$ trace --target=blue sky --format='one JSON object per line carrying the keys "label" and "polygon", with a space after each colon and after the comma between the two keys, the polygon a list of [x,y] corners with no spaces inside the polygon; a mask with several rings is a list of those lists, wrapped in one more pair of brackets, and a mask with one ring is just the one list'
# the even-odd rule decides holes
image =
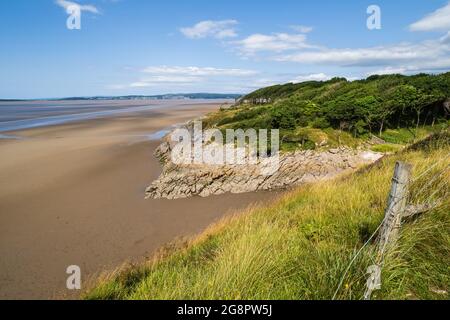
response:
{"label": "blue sky", "polygon": [[[171,0],[159,1],[137,0],[2,0],[0,4],[0,98],[42,98],[76,96],[173,93],[178,92],[211,92],[244,93],[260,87],[277,83],[298,82],[312,79],[323,80],[336,76],[358,79],[376,73],[396,73],[441,72],[450,70],[450,2],[446,0],[348,0],[344,1],[328,0],[299,1]],[[73,3],[81,5],[81,30],[70,30],[65,26],[68,15],[65,8]],[[368,6],[374,4],[381,8],[381,30],[369,30],[366,23]]]}

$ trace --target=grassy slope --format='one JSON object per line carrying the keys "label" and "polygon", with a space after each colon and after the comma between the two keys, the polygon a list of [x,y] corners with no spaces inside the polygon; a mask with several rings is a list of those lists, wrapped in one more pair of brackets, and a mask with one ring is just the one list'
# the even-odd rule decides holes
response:
{"label": "grassy slope", "polygon": [[[215,225],[191,242],[164,254],[147,264],[119,270],[99,282],[96,287],[85,294],[86,299],[331,299],[345,270],[354,254],[377,228],[382,220],[395,161],[402,160],[413,164],[415,176],[437,162],[437,167],[428,175],[415,182],[412,188],[412,197],[420,202],[420,197],[427,198],[429,188],[415,196],[434,173],[449,165],[450,143],[447,135],[445,143],[438,148],[423,148],[419,150],[403,152],[385,159],[376,166],[368,170],[332,181],[302,187],[265,208],[255,208],[226,219]],[[383,271],[383,288],[375,293],[375,299],[447,299],[450,282],[450,230],[449,199],[443,206],[403,226],[398,246],[387,255]],[[342,299],[358,299],[362,297],[367,277],[364,272],[372,262],[374,244],[372,242],[354,264],[345,280],[337,298]],[[449,180],[448,174],[440,178]],[[435,182],[430,190],[437,187]]]}

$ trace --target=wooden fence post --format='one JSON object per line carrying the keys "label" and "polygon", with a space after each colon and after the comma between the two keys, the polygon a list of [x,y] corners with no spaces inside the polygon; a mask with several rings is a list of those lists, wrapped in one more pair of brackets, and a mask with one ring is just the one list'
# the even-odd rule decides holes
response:
{"label": "wooden fence post", "polygon": [[391,190],[389,195],[388,204],[385,215],[385,219],[380,231],[379,246],[379,255],[383,255],[388,245],[393,245],[397,239],[399,230],[401,225],[401,221],[406,209],[408,198],[408,190],[411,172],[411,165],[401,162],[397,162],[395,168]]}
{"label": "wooden fence post", "polygon": [[388,246],[394,245],[397,239],[399,230],[401,226],[402,219],[405,214],[408,200],[408,190],[411,172],[411,165],[401,162],[397,162],[395,168],[391,189],[389,196],[383,224],[380,229],[379,244],[378,248],[377,265],[370,266],[368,270],[370,276],[367,282],[366,289],[364,296],[364,300],[369,300],[373,291],[381,288],[381,261]]}

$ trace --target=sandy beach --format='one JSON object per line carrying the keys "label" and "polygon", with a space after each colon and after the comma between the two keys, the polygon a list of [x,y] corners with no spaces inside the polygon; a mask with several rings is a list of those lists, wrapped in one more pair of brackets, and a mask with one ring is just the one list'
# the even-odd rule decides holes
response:
{"label": "sandy beach", "polygon": [[198,105],[193,103],[180,107],[163,108],[84,121],[6,133],[21,139],[0,139],[0,299],[26,299],[77,298],[77,292],[69,292],[66,288],[66,268],[70,265],[81,266],[83,280],[105,270],[110,270],[128,261],[137,261],[151,255],[155,250],[178,237],[191,236],[201,231],[216,220],[233,211],[275,196],[275,193],[256,193],[176,200],[144,200],[144,189],[159,175],[161,167],[152,154],[160,141],[148,139],[151,134],[202,115],[219,107],[217,103],[203,103]]}

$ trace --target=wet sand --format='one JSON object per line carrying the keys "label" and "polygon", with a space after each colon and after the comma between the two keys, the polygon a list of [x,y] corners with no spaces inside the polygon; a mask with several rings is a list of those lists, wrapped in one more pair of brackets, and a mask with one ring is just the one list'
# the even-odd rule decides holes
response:
{"label": "wet sand", "polygon": [[144,200],[144,188],[159,175],[161,167],[152,154],[159,142],[147,140],[147,135],[175,124],[184,122],[218,108],[217,104],[204,104],[174,108],[153,110],[108,118],[7,133],[25,139],[0,140],[0,299],[24,299],[77,298],[77,293],[66,290],[66,268],[70,265],[81,266],[83,280],[103,270],[110,270],[128,261],[137,261],[151,254],[160,247],[178,237],[194,235],[228,213],[274,197],[276,193],[257,193],[176,200]]}

